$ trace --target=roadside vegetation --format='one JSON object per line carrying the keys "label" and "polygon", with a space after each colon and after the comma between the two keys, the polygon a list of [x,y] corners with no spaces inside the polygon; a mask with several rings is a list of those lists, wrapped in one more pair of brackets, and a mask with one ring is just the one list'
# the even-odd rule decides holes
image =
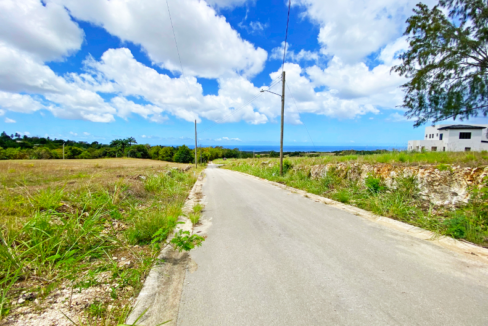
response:
{"label": "roadside vegetation", "polygon": [[279,176],[279,159],[231,160],[223,161],[217,160],[213,163],[224,163],[226,168],[246,173],[283,184],[344,203],[356,206],[382,216],[387,216],[444,235],[466,240],[483,246],[488,247],[488,177],[484,181],[484,186],[480,189],[471,189],[471,196],[468,204],[462,204],[452,207],[434,205],[420,196],[416,179],[412,177],[396,179],[398,183],[395,189],[386,187],[384,180],[380,176],[370,175],[363,181],[353,181],[345,178],[332,168],[325,177],[315,179],[311,178],[310,169],[312,165],[347,162],[367,163],[371,164],[384,163],[408,165],[432,165],[438,169],[450,169],[452,164],[468,166],[486,166],[488,162],[488,153],[402,153],[390,153],[366,156],[330,156],[315,158],[286,158],[284,162],[284,177]]}
{"label": "roadside vegetation", "polygon": [[[381,163],[414,165],[431,164],[429,165],[451,164],[475,167],[488,165],[488,152],[484,151],[480,152],[430,152],[426,151],[420,152],[392,151],[384,151],[379,154],[367,155],[363,155],[359,152],[351,151],[345,151],[334,155],[325,155],[314,157],[288,157],[285,155],[293,164],[295,166],[299,165],[308,166],[319,164],[329,164],[345,162],[363,164],[367,163],[372,164]],[[214,163],[224,164],[233,161],[232,159],[227,161],[219,160],[215,160]],[[276,160],[271,160],[267,157],[264,161],[276,162]],[[274,158],[279,157],[279,153]]]}
{"label": "roadside vegetation", "polygon": [[[55,325],[63,325],[70,320],[78,325],[117,325],[123,323],[130,310],[131,300],[136,297],[150,268],[156,259],[160,245],[175,227],[186,198],[199,173],[188,166],[148,160],[122,159],[106,159],[108,160],[0,161],[0,324],[15,321],[20,324],[29,325],[44,318],[54,318]],[[192,247],[201,243],[202,239],[188,239],[180,237],[176,246]]]}

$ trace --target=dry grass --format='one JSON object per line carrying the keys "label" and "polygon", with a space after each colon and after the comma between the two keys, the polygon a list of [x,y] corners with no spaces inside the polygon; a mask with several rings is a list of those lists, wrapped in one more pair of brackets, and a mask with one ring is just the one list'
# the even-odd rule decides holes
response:
{"label": "dry grass", "polygon": [[39,325],[48,317],[56,319],[56,325],[71,324],[63,313],[81,325],[116,325],[122,323],[130,308],[130,298],[136,296],[157,253],[158,244],[151,244],[154,234],[159,231],[158,239],[163,239],[174,227],[188,193],[197,178],[194,168],[185,173],[171,168],[188,166],[157,161],[133,159],[99,159],[84,160],[0,161],[0,324]]}

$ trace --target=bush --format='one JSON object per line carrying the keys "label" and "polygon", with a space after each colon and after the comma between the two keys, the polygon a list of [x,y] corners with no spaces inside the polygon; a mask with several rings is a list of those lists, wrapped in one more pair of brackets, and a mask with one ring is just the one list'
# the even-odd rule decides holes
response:
{"label": "bush", "polygon": [[365,180],[365,184],[368,190],[373,193],[376,194],[380,192],[382,192],[387,188],[382,184],[382,180],[380,178],[376,178],[370,175]]}
{"label": "bush", "polygon": [[286,160],[284,160],[283,165],[283,173],[287,173],[289,170],[293,168],[293,166],[291,162],[292,161]]}
{"label": "bush", "polygon": [[183,145],[179,147],[173,158],[174,163],[175,162],[182,163],[188,163],[193,162],[193,154],[191,150],[185,145]]}
{"label": "bush", "polygon": [[161,149],[160,148],[158,159],[164,161],[172,162],[175,154],[175,152],[173,147],[165,147]]}

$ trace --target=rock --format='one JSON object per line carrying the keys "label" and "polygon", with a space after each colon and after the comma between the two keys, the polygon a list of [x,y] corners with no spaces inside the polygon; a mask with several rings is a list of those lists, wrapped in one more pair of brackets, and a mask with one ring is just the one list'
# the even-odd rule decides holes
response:
{"label": "rock", "polygon": [[467,203],[470,195],[470,187],[483,188],[483,179],[488,176],[488,167],[480,168],[462,168],[458,166],[453,166],[449,169],[440,171],[436,166],[394,166],[391,164],[379,164],[337,163],[339,164],[316,165],[311,167],[310,172],[311,179],[318,179],[326,177],[332,168],[339,177],[354,181],[363,182],[370,174],[382,178],[388,188],[395,189],[399,178],[411,177],[415,178],[419,189],[419,193],[424,199],[428,200],[435,205],[455,205],[459,203]]}

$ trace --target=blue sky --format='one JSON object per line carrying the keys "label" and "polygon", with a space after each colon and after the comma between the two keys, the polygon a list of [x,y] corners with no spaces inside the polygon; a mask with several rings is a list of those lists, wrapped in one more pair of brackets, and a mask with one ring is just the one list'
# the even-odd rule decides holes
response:
{"label": "blue sky", "polygon": [[[6,132],[107,143],[116,138],[135,137],[139,143],[176,145],[194,143],[193,121],[198,119],[199,143],[206,145],[274,145],[279,143],[280,98],[268,93],[260,93],[261,88],[279,81],[286,23],[287,2],[279,0],[123,0],[4,0],[0,4],[0,129]],[[291,8],[287,58],[285,68],[287,76],[285,128],[285,145],[334,145],[405,146],[409,139],[423,139],[423,127],[415,129],[398,108],[403,96],[399,86],[406,80],[390,73],[391,66],[397,63],[396,55],[407,47],[403,34],[405,21],[417,1],[355,0],[293,0]],[[168,12],[169,7],[181,59],[180,64]],[[487,123],[487,119],[479,118],[471,122]],[[272,91],[281,92],[279,82]]]}

